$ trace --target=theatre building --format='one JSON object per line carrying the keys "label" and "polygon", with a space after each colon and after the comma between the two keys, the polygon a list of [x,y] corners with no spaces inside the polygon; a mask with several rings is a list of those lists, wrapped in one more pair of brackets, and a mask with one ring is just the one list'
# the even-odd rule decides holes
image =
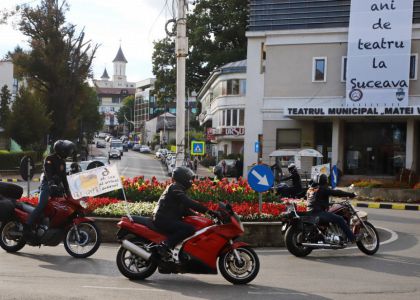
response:
{"label": "theatre building", "polygon": [[[394,176],[404,167],[420,173],[420,80],[418,72],[418,62],[420,50],[420,0],[403,1],[343,0],[306,0],[292,1],[250,0],[247,60],[247,88],[245,112],[245,166],[249,166],[261,159],[266,163],[270,162],[269,154],[276,149],[287,148],[312,148],[320,151],[325,158],[315,163],[330,163],[339,167],[345,175]],[[258,140],[260,144],[259,152],[255,152]]]}

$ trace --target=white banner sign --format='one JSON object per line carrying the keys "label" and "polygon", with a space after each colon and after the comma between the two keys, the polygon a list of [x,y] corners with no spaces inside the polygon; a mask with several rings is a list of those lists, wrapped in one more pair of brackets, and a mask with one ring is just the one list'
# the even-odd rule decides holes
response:
{"label": "white banner sign", "polygon": [[328,178],[330,175],[330,165],[329,163],[327,164],[312,166],[311,171],[311,178],[313,179],[318,178],[321,174],[325,174]]}
{"label": "white banner sign", "polygon": [[351,0],[351,7],[348,40],[348,48],[346,82],[346,106],[365,106],[366,104],[393,105],[408,106],[408,91],[409,83],[413,4],[413,0]]}
{"label": "white banner sign", "polygon": [[288,107],[284,109],[284,115],[287,116],[420,116],[420,106],[398,107],[385,107],[326,107],[310,108],[300,107],[292,108]]}
{"label": "white banner sign", "polygon": [[116,165],[109,165],[105,166],[96,168],[82,172],[67,176],[68,181],[70,190],[73,198],[78,199],[84,197],[94,196],[102,194],[108,192],[123,188],[119,174]]}

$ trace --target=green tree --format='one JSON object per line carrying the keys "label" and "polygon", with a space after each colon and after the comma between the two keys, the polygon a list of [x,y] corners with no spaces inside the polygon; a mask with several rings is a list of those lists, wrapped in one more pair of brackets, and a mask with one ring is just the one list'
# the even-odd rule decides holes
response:
{"label": "green tree", "polygon": [[1,88],[0,97],[0,126],[4,128],[7,123],[7,119],[8,121],[11,112],[10,111],[9,105],[11,100],[11,94],[9,90],[7,85],[5,85]]}
{"label": "green tree", "polygon": [[46,136],[52,123],[49,116],[46,111],[46,107],[38,97],[28,89],[24,88],[21,88],[12,105],[12,110],[11,115],[7,122],[6,129],[7,134],[23,147],[25,149],[30,149],[38,151],[43,149],[44,139]]}
{"label": "green tree", "polygon": [[[134,106],[135,99],[133,95],[125,97],[122,101],[122,105],[117,113],[117,119],[120,125],[121,124],[125,124],[126,120],[133,122]],[[134,128],[133,124],[129,122],[128,126],[130,131],[135,129]]]}
{"label": "green tree", "polygon": [[154,51],[152,55],[152,61],[153,67],[152,71],[156,78],[155,85],[155,92],[157,96],[157,101],[159,106],[164,107],[164,102],[170,99],[175,99],[176,89],[176,68],[175,45],[174,39],[169,37],[164,38],[164,39],[154,42]]}
{"label": "green tree", "polygon": [[90,41],[86,41],[84,31],[77,33],[75,25],[67,23],[65,15],[69,8],[65,0],[42,0],[39,5],[33,7],[26,5],[21,8],[20,13],[19,29],[28,39],[30,47],[29,51],[14,52],[11,56],[20,73],[20,76],[27,78],[29,86],[42,101],[45,105],[53,123],[51,130],[52,139],[77,137],[81,130],[84,105],[89,102],[85,99],[90,96],[85,90],[86,79],[91,75],[91,64],[98,45],[92,45]]}
{"label": "green tree", "polygon": [[81,106],[78,109],[80,112],[79,118],[80,122],[80,130],[81,136],[84,132],[89,138],[93,138],[94,132],[99,131],[103,127],[104,123],[104,117],[100,114],[98,110],[99,102],[96,91],[92,88],[85,84],[84,83],[83,90],[83,96],[79,105]]}
{"label": "green tree", "polygon": [[[186,89],[190,91],[198,91],[214,69],[230,62],[246,59],[247,40],[245,33],[247,22],[247,1],[239,0],[201,0],[195,6],[193,10],[187,17],[187,24],[189,48],[189,53],[187,59]],[[154,43],[154,50],[152,58],[153,66],[153,73],[156,77],[156,81],[155,86],[158,92],[158,99],[161,90],[166,92],[169,97],[175,98],[176,84],[176,63],[174,38],[167,37]]]}

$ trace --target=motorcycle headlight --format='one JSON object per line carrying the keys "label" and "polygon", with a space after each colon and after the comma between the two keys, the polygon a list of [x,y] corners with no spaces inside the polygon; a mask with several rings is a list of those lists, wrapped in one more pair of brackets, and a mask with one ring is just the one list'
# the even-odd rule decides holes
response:
{"label": "motorcycle headlight", "polygon": [[85,201],[83,200],[82,199],[79,203],[82,208],[87,209],[88,205],[89,204]]}

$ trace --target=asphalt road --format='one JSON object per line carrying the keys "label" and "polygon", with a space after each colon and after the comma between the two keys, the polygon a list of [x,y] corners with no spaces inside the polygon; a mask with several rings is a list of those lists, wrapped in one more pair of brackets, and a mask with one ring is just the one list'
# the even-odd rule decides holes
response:
{"label": "asphalt road", "polygon": [[331,250],[314,251],[311,255],[304,259],[294,257],[284,249],[258,249],[261,265],[260,273],[252,283],[246,286],[234,286],[225,281],[221,275],[164,275],[156,273],[147,281],[131,281],[122,276],[116,267],[115,260],[118,245],[103,245],[92,258],[81,260],[70,258],[61,245],[52,248],[46,247],[39,248],[25,247],[17,254],[9,254],[0,250],[0,299],[232,299],[398,299],[420,299],[420,225],[420,212],[373,209],[366,209],[373,224],[378,227],[387,228],[388,232],[378,253],[373,256],[366,256],[356,248],[335,251]]}
{"label": "asphalt road", "polygon": [[154,175],[159,181],[163,181],[169,178],[166,173],[166,169],[162,163],[158,160],[154,158],[154,154],[144,154],[130,150],[124,153],[121,160],[112,159],[110,164],[117,164],[120,175],[126,177],[130,177],[130,178],[141,175],[145,176],[145,178],[150,178]]}

